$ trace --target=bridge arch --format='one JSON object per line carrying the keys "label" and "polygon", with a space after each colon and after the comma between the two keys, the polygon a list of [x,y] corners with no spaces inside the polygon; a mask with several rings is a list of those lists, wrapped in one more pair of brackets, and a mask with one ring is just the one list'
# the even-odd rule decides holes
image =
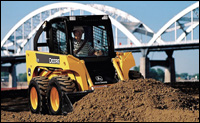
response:
{"label": "bridge arch", "polygon": [[[195,10],[199,9],[199,2],[196,2],[179,13],[166,23],[153,37],[149,42],[147,45],[150,46],[154,44],[158,39],[161,39],[161,35],[170,30],[169,27],[175,23],[175,26],[173,30],[179,29],[178,28],[183,30],[183,33],[177,38],[175,38],[175,44],[176,43],[180,43],[185,36],[189,33],[195,28],[199,25],[199,15],[197,15],[198,19],[197,17],[196,22],[193,18],[193,15],[192,15]],[[180,20],[184,20],[188,21],[188,18],[184,18],[184,16],[189,13],[191,12],[191,23],[188,23],[184,24],[185,25],[179,23]],[[183,28],[188,25],[190,25],[186,30],[184,29]],[[176,21],[179,25],[180,26],[176,26]],[[162,44],[166,43],[167,42],[162,42]],[[176,37],[176,31],[175,33],[175,37]]]}
{"label": "bridge arch", "polygon": [[[47,20],[57,16],[59,16],[65,13],[69,12],[69,14],[74,15],[72,14],[74,10],[83,10],[89,12],[93,14],[108,14],[94,7],[91,6],[93,5],[87,5],[78,3],[66,2],[62,2],[60,3],[56,3],[44,6],[32,12],[19,21],[7,34],[1,42],[1,50],[3,50],[5,55],[9,55],[9,52],[13,52],[13,54],[19,54],[25,46],[33,36],[36,32],[41,24],[43,20],[41,19],[42,13],[49,11],[49,16],[44,20]],[[141,46],[141,42],[121,23],[119,22],[111,16],[110,17],[113,25],[119,29],[137,46]],[[30,23],[29,26],[31,23],[30,29],[31,27],[31,31],[25,36],[24,34],[20,36],[16,37],[11,35],[15,35],[16,31],[17,30],[21,27],[23,29],[26,23]],[[129,20],[136,22],[141,23],[148,32],[153,34],[153,31],[141,22],[132,16],[126,13],[127,16]],[[33,18],[38,16],[39,14],[39,23],[36,25],[38,26],[33,26]],[[123,16],[121,17],[124,18],[123,15],[124,14],[123,11],[116,9],[118,11],[118,17],[119,16]],[[54,9],[58,9],[58,11],[52,14],[51,10],[53,10]],[[16,45],[13,47],[14,43]],[[11,49],[7,49],[10,47],[11,47]],[[119,13],[123,13],[121,14],[119,14]],[[24,33],[23,30],[22,33]],[[10,43],[8,41],[9,39]],[[110,6],[105,6],[108,7]],[[27,22],[30,21],[32,22]]]}
{"label": "bridge arch", "polygon": [[138,33],[152,37],[153,37],[154,33],[153,30],[152,30],[146,25],[139,20],[133,16],[123,11],[113,7],[105,5],[97,4],[88,4],[88,5],[93,7],[106,13],[114,18],[119,21],[123,19],[127,20],[127,22],[119,22],[123,25],[131,32],[133,33],[138,32]]}

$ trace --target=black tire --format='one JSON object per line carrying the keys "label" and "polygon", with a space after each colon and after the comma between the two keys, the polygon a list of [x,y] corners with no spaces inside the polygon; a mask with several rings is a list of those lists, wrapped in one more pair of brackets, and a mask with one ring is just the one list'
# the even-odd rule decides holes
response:
{"label": "black tire", "polygon": [[40,76],[36,76],[35,78],[34,76],[30,82],[28,91],[29,101],[29,107],[32,113],[47,113],[47,105],[46,105],[47,103],[46,96],[48,84],[49,81],[47,77]]}
{"label": "black tire", "polygon": [[133,79],[131,80],[136,79],[144,79],[143,75],[139,72],[138,71],[130,70],[129,73],[129,79]]}
{"label": "black tire", "polygon": [[62,99],[64,93],[69,92],[76,92],[77,90],[76,86],[75,81],[74,81],[67,76],[63,75],[59,75],[59,76],[54,77],[50,80],[47,93],[47,101],[49,112],[50,114],[54,115],[58,115],[63,113],[63,107],[62,109],[63,103],[62,105],[63,99],[63,97]]}

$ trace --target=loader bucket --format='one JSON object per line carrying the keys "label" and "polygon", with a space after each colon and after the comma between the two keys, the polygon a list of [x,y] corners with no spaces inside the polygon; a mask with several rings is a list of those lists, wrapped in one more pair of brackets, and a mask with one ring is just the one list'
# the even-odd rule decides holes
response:
{"label": "loader bucket", "polygon": [[63,95],[63,106],[62,104],[63,108],[62,106],[63,110],[63,114],[66,114],[73,111],[73,104],[81,99],[89,93],[93,92],[93,90],[88,90],[86,91],[75,92],[71,93],[73,92],[65,93]]}
{"label": "loader bucket", "polygon": [[66,95],[68,94],[63,94],[63,103],[62,101],[63,105],[62,106],[63,112],[61,113],[66,114],[73,111],[73,106],[68,96]]}

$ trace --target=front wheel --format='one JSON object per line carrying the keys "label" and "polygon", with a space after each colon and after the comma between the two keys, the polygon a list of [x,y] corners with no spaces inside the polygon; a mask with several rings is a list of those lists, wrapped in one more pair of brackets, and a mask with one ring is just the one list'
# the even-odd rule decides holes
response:
{"label": "front wheel", "polygon": [[77,90],[75,84],[75,82],[74,81],[70,79],[70,77],[62,75],[60,75],[55,77],[54,77],[50,80],[48,89],[47,94],[48,105],[49,113],[55,115],[62,114],[64,112],[63,109],[63,94],[66,92],[76,92]]}

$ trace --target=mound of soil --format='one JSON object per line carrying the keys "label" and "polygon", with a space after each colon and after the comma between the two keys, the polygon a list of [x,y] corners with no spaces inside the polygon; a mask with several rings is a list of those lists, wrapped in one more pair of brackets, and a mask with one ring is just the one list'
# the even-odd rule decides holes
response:
{"label": "mound of soil", "polygon": [[[153,79],[139,79],[141,80],[136,80],[122,81],[108,88],[101,90],[95,90],[94,93],[89,94],[76,103],[74,105],[74,111],[68,114],[67,118],[63,121],[101,121],[105,122],[114,121],[131,121],[148,122],[152,121],[154,122],[163,121],[167,121],[171,122],[176,121],[199,121],[199,100],[181,92],[180,90],[167,86],[160,82]],[[186,114],[189,113],[190,115]]]}
{"label": "mound of soil", "polygon": [[43,121],[50,122],[56,122],[60,121],[69,122],[115,122],[119,121],[144,122],[199,122],[199,96],[192,96],[182,92],[178,89],[173,88],[159,81],[152,79],[139,79],[137,80],[133,80],[121,81],[107,88],[100,90],[96,90],[92,93],[90,93],[77,102],[73,104],[74,111],[67,114],[66,116],[62,115],[55,116],[42,114],[33,114],[29,111],[14,112],[10,112],[1,110],[1,121],[12,121],[39,122]]}

